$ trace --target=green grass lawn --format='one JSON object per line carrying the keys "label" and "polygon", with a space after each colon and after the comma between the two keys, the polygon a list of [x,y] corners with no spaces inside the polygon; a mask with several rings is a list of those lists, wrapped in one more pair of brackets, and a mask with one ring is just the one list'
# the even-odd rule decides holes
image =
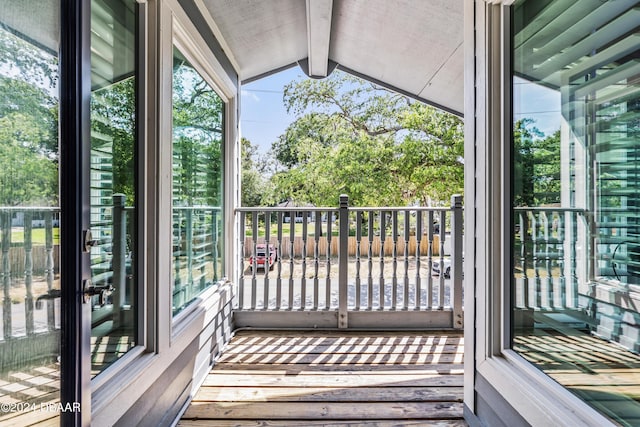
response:
{"label": "green grass lawn", "polygon": [[[32,231],[32,245],[45,245],[45,228],[33,228]],[[11,243],[24,243],[24,230],[20,227],[13,227],[11,234]],[[53,230],[53,244],[59,244],[59,228],[55,227]]]}

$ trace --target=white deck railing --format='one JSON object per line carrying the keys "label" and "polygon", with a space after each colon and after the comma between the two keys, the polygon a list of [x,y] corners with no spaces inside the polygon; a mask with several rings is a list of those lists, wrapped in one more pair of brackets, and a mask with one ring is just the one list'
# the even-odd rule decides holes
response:
{"label": "white deck railing", "polygon": [[579,219],[584,217],[583,210],[578,209],[547,207],[523,207],[514,209],[514,252],[513,256],[515,289],[514,304],[516,308],[540,310],[559,310],[578,307],[577,266],[578,260],[576,255],[577,229]]}
{"label": "white deck railing", "polygon": [[[450,207],[439,208],[417,207],[348,207],[348,197],[341,196],[339,208],[321,207],[265,207],[239,208],[240,240],[238,310],[239,314],[250,312],[331,312],[337,314],[338,327],[345,327],[350,323],[347,319],[355,312],[448,312],[447,323],[437,322],[430,326],[462,328],[462,208],[460,196],[454,196]],[[266,264],[261,264],[263,251]]]}
{"label": "white deck railing", "polygon": [[54,362],[59,355],[60,323],[59,245],[55,236],[59,223],[59,208],[13,207],[0,207],[0,285],[2,289],[2,302],[0,306],[2,326],[0,330],[0,351],[5,356],[0,358],[0,371],[4,373],[30,365]]}

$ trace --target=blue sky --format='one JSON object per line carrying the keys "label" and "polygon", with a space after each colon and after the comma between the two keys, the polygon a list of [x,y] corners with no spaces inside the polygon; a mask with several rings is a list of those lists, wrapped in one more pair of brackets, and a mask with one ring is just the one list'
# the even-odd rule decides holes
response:
{"label": "blue sky", "polygon": [[251,141],[252,144],[259,147],[260,152],[265,153],[285,130],[296,118],[292,115],[288,115],[283,105],[282,99],[284,86],[293,80],[307,78],[298,66],[242,86],[241,97],[241,115],[240,119],[241,135]]}
{"label": "blue sky", "polygon": [[560,129],[561,119],[560,108],[561,102],[559,90],[552,90],[534,82],[530,82],[516,77],[514,80],[514,106],[515,120],[525,118],[531,118],[535,120],[534,125],[547,136],[551,135],[556,131]]}
{"label": "blue sky", "polygon": [[[284,71],[242,86],[241,97],[241,114],[240,123],[242,136],[250,140],[252,144],[257,146],[260,153],[265,153],[270,149],[271,145],[296,118],[292,115],[287,114],[282,101],[284,86],[294,80],[309,78],[297,66]],[[514,109],[517,113],[515,119],[529,117],[535,119],[535,126],[547,135],[551,135],[560,128],[560,95],[558,91],[551,90],[537,84],[516,78],[514,90]]]}

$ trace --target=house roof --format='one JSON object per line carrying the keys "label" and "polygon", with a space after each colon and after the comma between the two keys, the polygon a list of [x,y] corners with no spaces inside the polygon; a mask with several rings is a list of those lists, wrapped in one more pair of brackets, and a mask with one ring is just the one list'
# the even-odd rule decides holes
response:
{"label": "house roof", "polygon": [[241,81],[247,82],[298,64],[312,77],[325,77],[335,66],[459,115],[463,112],[463,2],[459,0],[255,0],[199,0],[203,12],[208,13],[213,30],[238,72]]}

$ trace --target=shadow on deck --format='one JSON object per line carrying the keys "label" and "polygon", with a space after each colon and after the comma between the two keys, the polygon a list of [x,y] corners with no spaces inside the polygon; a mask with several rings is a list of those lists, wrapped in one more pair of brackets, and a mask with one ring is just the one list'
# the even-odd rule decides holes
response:
{"label": "shadow on deck", "polygon": [[343,426],[466,426],[463,417],[463,337],[461,332],[334,332],[240,331],[235,335],[195,396],[178,425],[183,427],[204,426],[306,426],[322,425]]}

